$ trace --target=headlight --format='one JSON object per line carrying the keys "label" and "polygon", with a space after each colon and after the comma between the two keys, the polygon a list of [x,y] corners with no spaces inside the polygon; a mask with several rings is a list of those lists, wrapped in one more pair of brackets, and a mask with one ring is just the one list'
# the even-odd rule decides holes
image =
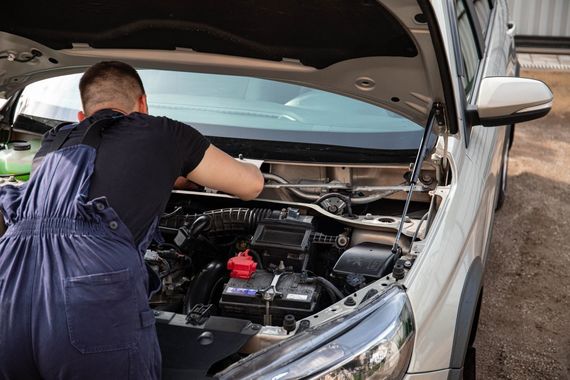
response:
{"label": "headlight", "polygon": [[370,377],[377,379],[401,379],[406,372],[412,352],[415,330],[411,308],[404,290],[394,287],[358,311],[308,330],[237,363],[218,376],[223,379],[260,379],[283,380],[306,378],[330,380],[341,380],[364,379]]}

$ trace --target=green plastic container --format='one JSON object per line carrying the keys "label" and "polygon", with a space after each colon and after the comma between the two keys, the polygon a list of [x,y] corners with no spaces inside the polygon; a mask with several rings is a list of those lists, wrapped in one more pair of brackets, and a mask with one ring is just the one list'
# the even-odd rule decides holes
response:
{"label": "green plastic container", "polygon": [[0,177],[6,177],[13,176],[17,179],[23,181],[27,181],[30,176],[33,158],[39,149],[41,144],[40,140],[31,140],[29,141],[24,141],[12,142],[8,144],[6,149],[0,150]]}

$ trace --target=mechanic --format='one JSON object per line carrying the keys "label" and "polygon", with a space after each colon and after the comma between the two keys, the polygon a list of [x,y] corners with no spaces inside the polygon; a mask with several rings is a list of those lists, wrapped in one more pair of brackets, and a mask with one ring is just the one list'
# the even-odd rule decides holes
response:
{"label": "mechanic", "polygon": [[235,195],[245,200],[253,199],[262,191],[264,180],[258,167],[234,159],[212,145],[193,127],[165,118],[149,116],[146,96],[141,79],[132,67],[122,62],[112,61],[95,64],[84,73],[79,84],[83,109],[79,114],[79,123],[58,127],[46,135],[34,162],[35,169],[29,182],[23,186],[0,186],[0,208],[8,227],[0,243],[0,379],[160,379],[161,360],[152,312],[147,299],[153,288],[142,256],[155,234],[159,217],[163,213],[176,179],[181,175],[196,184]]}

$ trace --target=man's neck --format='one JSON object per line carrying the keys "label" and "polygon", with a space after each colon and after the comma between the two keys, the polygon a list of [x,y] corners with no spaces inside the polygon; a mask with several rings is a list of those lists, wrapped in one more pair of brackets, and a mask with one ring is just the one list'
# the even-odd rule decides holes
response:
{"label": "man's neck", "polygon": [[87,117],[90,117],[99,112],[103,110],[110,110],[121,113],[121,114],[126,115],[130,113],[122,109],[117,107],[106,106],[102,106],[100,107],[99,107],[90,113]]}

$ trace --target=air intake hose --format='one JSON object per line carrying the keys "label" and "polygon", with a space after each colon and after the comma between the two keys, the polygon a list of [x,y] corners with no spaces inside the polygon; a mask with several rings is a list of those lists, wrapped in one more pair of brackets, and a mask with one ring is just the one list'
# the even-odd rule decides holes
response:
{"label": "air intake hose", "polygon": [[263,219],[273,217],[277,218],[280,212],[269,209],[254,208],[252,209],[246,208],[226,208],[222,209],[210,210],[203,213],[183,215],[178,215],[162,219],[161,226],[172,228],[179,228],[183,226],[191,226],[200,218],[200,232],[216,233],[237,232],[248,233],[252,233],[255,229],[258,223]]}

